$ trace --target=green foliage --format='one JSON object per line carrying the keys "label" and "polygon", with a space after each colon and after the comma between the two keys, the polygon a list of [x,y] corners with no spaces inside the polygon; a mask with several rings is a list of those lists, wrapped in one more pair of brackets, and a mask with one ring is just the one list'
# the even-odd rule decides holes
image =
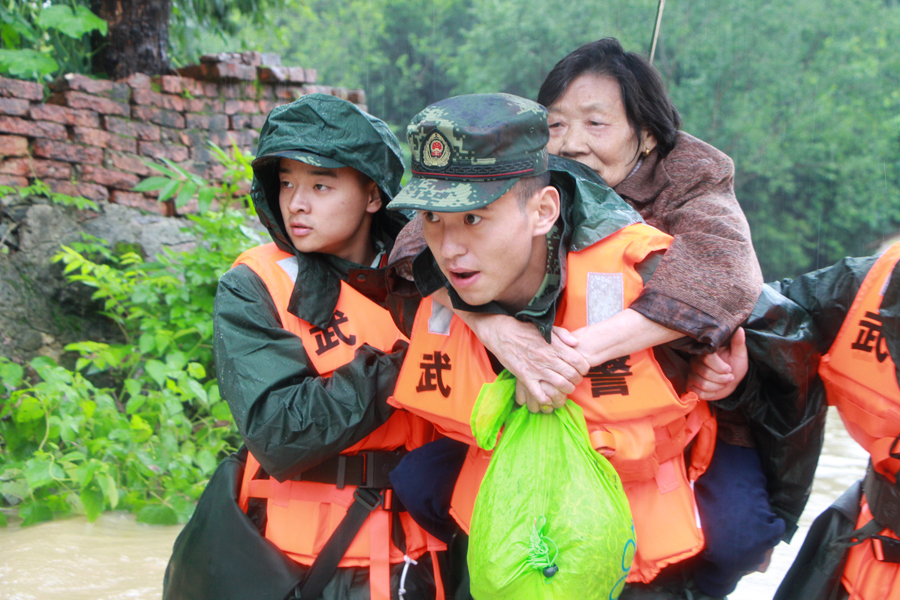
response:
{"label": "green foliage", "polygon": [[10,0],[0,4],[0,73],[22,79],[33,79],[39,81],[47,81],[57,74],[68,73],[90,73],[91,48],[89,36],[95,31],[104,36],[107,32],[107,23],[92,13],[86,4],[77,1],[48,3],[17,0]]}
{"label": "green foliage", "polygon": [[213,185],[205,179],[188,171],[167,159],[163,158],[164,167],[153,161],[147,161],[148,166],[162,174],[145,179],[134,188],[135,191],[159,191],[158,200],[162,202],[174,197],[175,207],[181,208],[193,199],[197,198],[198,208],[201,213],[209,210],[215,200],[222,209],[238,205],[252,210],[252,201],[250,200],[248,183],[253,178],[252,165],[253,155],[245,153],[233,143],[231,151],[227,152],[214,143],[210,142],[211,147],[218,161],[224,168],[220,184]]}
{"label": "green foliage", "polygon": [[261,241],[243,225],[247,215],[233,209],[192,217],[198,247],[186,252],[168,252],[149,264],[133,252],[114,253],[102,240],[92,238],[62,249],[54,260],[62,263],[68,280],[93,289],[93,298],[103,303],[103,313],[118,325],[125,341],[119,345],[85,341],[67,345],[66,350],[77,355],[74,369],[68,369],[43,356],[33,359],[26,369],[0,357],[0,492],[7,503],[16,506],[25,526],[76,512],[94,520],[106,509],[125,509],[135,512],[142,523],[172,523],[186,520],[219,459],[240,443],[230,413],[216,386],[211,347],[213,302],[218,276],[239,252]]}
{"label": "green foliage", "polygon": [[42,196],[50,200],[52,203],[64,206],[71,206],[81,210],[91,210],[98,211],[99,209],[96,202],[82,197],[75,197],[64,194],[52,192],[48,184],[36,179],[33,184],[22,188],[16,188],[8,186],[0,186],[0,197],[13,195],[17,195],[22,198],[37,196]]}

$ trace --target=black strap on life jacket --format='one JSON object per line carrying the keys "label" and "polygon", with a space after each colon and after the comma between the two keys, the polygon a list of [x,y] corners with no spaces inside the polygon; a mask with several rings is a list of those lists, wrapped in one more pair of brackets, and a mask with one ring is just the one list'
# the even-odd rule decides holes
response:
{"label": "black strap on life jacket", "polygon": [[[371,512],[385,504],[386,490],[391,488],[389,475],[406,451],[388,452],[363,452],[356,456],[339,455],[300,475],[300,481],[316,481],[335,484],[340,490],[346,485],[357,485],[354,495],[354,502],[348,509],[344,517],[316,557],[312,565],[294,592],[295,598],[305,600],[317,600],[337,569],[340,562]],[[393,497],[390,506],[384,508],[395,512],[403,509]],[[405,538],[401,549],[405,551]]]}
{"label": "black strap on life jacket", "polygon": [[874,470],[870,461],[863,484],[863,490],[870,509],[875,520],[884,528],[888,528],[896,534],[900,535],[900,496],[900,489],[885,477]]}

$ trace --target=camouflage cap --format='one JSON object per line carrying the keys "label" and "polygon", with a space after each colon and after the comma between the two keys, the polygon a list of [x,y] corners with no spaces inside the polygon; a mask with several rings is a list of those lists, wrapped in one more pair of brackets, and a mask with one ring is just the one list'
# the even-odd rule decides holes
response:
{"label": "camouflage cap", "polygon": [[387,207],[391,209],[416,209],[443,212],[460,212],[484,207],[503,195],[522,177],[538,175],[547,170],[548,160],[547,144],[549,135],[546,110],[539,104],[517,96],[497,93],[459,96],[433,104],[414,117],[407,130],[412,159],[412,179]]}

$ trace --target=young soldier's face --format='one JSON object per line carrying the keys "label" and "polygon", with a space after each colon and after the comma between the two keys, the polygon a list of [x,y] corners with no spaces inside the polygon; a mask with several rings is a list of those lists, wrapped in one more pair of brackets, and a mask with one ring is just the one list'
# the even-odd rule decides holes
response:
{"label": "young soldier's face", "polygon": [[533,297],[544,278],[546,250],[546,232],[539,217],[529,204],[521,208],[514,188],[484,208],[461,213],[422,211],[424,236],[437,264],[463,301],[475,307],[495,300],[509,310],[521,310]]}
{"label": "young soldier's face", "polygon": [[282,158],[280,162],[279,175],[280,184],[279,203],[286,230],[295,248],[302,252],[316,252],[335,255],[358,264],[369,265],[375,256],[370,234],[371,217],[381,206],[381,198],[376,184],[351,167],[329,169],[313,166],[303,162]]}

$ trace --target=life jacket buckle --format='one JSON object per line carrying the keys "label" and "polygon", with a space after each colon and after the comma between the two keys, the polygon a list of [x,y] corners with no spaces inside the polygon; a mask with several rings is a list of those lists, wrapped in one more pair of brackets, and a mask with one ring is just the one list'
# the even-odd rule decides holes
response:
{"label": "life jacket buckle", "polygon": [[882,562],[893,563],[900,563],[900,540],[882,535],[875,535],[871,537],[873,551],[876,559]]}
{"label": "life jacket buckle", "polygon": [[402,451],[392,451],[365,452],[359,453],[364,457],[365,465],[365,471],[364,484],[360,486],[364,488],[379,489],[384,489],[392,487],[389,476],[391,472],[397,465],[404,456],[406,452]]}
{"label": "life jacket buckle", "polygon": [[379,493],[367,488],[358,487],[354,492],[355,501],[365,507],[369,512],[373,511],[383,503],[384,499],[383,493]]}

